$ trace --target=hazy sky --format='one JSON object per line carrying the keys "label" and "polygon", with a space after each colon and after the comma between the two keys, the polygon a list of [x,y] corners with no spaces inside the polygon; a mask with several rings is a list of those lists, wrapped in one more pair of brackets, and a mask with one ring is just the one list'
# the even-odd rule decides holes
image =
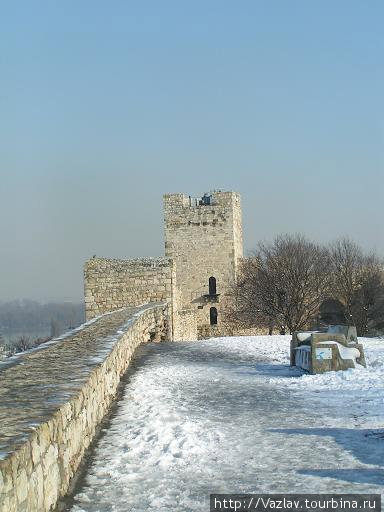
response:
{"label": "hazy sky", "polygon": [[127,258],[163,254],[162,193],[183,192],[196,197],[211,189],[236,190],[242,194],[246,250],[253,248],[259,239],[268,239],[282,232],[302,232],[318,241],[328,241],[346,233],[366,247],[384,253],[383,221],[384,203],[384,3],[380,1],[326,0],[178,1],[32,1],[2,2],[0,21],[0,244],[0,300],[19,298],[82,300],[82,263],[92,255]]}

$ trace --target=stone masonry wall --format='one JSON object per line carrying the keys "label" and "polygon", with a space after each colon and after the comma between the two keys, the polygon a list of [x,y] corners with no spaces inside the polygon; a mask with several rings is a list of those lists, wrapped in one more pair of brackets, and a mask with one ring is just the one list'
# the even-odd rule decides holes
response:
{"label": "stone masonry wall", "polygon": [[259,327],[249,328],[240,328],[236,326],[228,325],[218,326],[202,326],[198,328],[198,339],[206,339],[214,337],[249,336],[268,335],[268,328]]}
{"label": "stone masonry wall", "polygon": [[197,319],[195,311],[191,309],[184,309],[182,310],[178,310],[174,316],[174,341],[193,341],[197,340],[198,331],[197,326]]}
{"label": "stone masonry wall", "polygon": [[97,426],[102,420],[115,396],[121,376],[126,370],[137,346],[142,342],[166,338],[168,307],[166,303],[136,308],[128,308],[105,315],[74,331],[61,340],[42,345],[37,351],[32,351],[0,365],[0,425],[0,512],[48,512],[54,509],[59,497],[65,495],[87,448],[95,435]]}
{"label": "stone masonry wall", "polygon": [[84,283],[86,314],[86,321],[101,314],[129,306],[136,306],[150,302],[172,301],[173,265],[169,259],[163,258],[147,258],[127,260],[95,258],[87,261],[84,268]]}
{"label": "stone masonry wall", "polygon": [[[243,255],[241,211],[240,195],[233,192],[213,192],[210,204],[200,204],[193,199],[182,194],[168,194],[164,196],[165,242],[165,254],[167,258],[172,258],[175,263],[177,288],[180,292],[178,313],[179,318],[184,310],[194,310],[197,326],[209,326],[210,307],[215,307],[218,312],[218,318],[222,319],[224,313],[221,309],[221,299],[235,282],[238,264]],[[213,298],[207,297],[209,290],[208,282],[210,277],[215,277],[218,297]],[[176,318],[175,322],[183,320]],[[193,315],[189,314],[190,320]],[[184,317],[189,315],[185,313]]]}

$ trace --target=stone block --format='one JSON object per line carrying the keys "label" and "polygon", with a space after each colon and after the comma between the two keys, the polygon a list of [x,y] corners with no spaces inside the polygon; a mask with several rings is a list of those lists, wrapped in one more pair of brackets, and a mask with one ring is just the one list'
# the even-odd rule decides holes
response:
{"label": "stone block", "polygon": [[15,484],[17,499],[19,503],[21,503],[25,500],[27,499],[28,493],[28,483],[27,474],[24,468],[21,468],[18,474],[16,481],[16,486]]}

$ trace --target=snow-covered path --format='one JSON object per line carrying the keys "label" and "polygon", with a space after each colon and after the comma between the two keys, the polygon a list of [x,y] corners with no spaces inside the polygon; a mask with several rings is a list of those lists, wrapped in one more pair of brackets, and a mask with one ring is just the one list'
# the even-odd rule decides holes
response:
{"label": "snow-covered path", "polygon": [[85,481],[76,494],[72,512],[187,511],[209,510],[209,493],[308,492],[316,493],[329,492],[384,492],[384,340],[363,340],[370,368],[315,376],[304,375],[288,367],[289,336],[218,338],[202,342],[149,344],[141,348],[129,377],[124,393],[109,427],[99,441],[89,466]]}

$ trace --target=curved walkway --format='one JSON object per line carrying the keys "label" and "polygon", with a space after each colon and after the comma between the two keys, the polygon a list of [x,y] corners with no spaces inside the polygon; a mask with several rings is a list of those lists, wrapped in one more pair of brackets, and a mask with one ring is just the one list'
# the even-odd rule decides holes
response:
{"label": "curved walkway", "polygon": [[383,394],[377,394],[377,390],[356,392],[340,389],[336,392],[326,387],[311,391],[290,384],[305,378],[282,362],[288,353],[288,337],[275,337],[273,352],[267,347],[272,338],[224,338],[195,343],[173,343],[151,344],[141,348],[128,376],[123,398],[120,402],[108,428],[100,439],[88,465],[87,473],[76,493],[75,500],[66,510],[80,512],[209,511],[209,493],[351,493],[384,492],[384,441],[382,428],[384,417]]}

